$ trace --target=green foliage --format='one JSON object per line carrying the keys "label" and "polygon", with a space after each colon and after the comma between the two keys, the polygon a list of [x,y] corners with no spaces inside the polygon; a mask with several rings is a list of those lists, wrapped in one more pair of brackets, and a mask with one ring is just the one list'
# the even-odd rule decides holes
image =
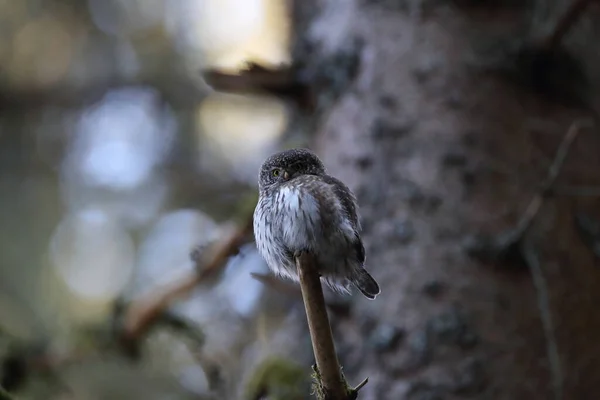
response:
{"label": "green foliage", "polygon": [[308,378],[302,367],[288,360],[277,357],[270,357],[264,361],[257,367],[247,385],[244,398],[248,400],[255,400],[263,396],[267,395],[270,400],[301,400],[306,398],[306,391],[308,387]]}

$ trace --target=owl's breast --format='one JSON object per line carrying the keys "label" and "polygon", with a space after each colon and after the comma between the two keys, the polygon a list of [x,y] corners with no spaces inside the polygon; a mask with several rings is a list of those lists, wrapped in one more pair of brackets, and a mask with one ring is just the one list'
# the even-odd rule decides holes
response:
{"label": "owl's breast", "polygon": [[274,209],[274,214],[278,232],[284,245],[292,251],[312,249],[322,233],[322,218],[318,201],[311,195],[309,191],[301,187],[296,187],[289,185],[283,185],[277,192],[275,196]]}

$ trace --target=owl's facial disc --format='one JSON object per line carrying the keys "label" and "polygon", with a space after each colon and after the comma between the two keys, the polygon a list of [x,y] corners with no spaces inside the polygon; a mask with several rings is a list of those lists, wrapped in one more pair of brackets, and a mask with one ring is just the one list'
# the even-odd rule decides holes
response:
{"label": "owl's facial disc", "polygon": [[322,175],[326,173],[325,168],[317,156],[309,150],[305,149],[291,149],[272,155],[264,162],[259,175],[259,188],[264,189],[278,183],[291,180],[302,175]]}

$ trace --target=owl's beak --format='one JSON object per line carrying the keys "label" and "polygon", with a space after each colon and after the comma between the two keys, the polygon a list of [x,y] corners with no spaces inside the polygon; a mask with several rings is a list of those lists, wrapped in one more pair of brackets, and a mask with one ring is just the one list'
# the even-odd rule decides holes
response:
{"label": "owl's beak", "polygon": [[284,171],[283,178],[286,180],[288,180],[290,177],[289,173],[286,171]]}

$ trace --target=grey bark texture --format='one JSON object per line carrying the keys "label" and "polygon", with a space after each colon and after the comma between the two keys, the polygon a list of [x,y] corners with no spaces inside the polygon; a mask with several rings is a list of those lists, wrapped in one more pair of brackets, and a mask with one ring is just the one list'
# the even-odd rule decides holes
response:
{"label": "grey bark texture", "polygon": [[[332,317],[334,338],[345,376],[353,382],[369,376],[369,382],[360,393],[359,399],[594,399],[600,391],[600,273],[592,250],[583,243],[573,221],[580,211],[599,215],[598,199],[560,196],[547,200],[526,237],[538,279],[532,279],[532,268],[489,265],[470,258],[464,249],[465,237],[482,231],[494,235],[514,226],[542,181],[564,134],[575,120],[591,117],[585,108],[570,108],[488,70],[486,56],[478,50],[488,37],[525,38],[522,21],[528,18],[523,7],[493,2],[481,7],[457,6],[458,2],[320,0],[296,3],[297,43],[303,42],[297,53],[312,68],[330,76],[347,77],[349,69],[356,69],[355,77],[336,81],[323,91],[338,91],[339,97],[333,101],[324,93],[319,94],[319,117],[314,126],[315,147],[331,174],[345,182],[358,196],[362,216],[368,268],[381,285],[382,293],[374,302],[353,296],[352,318]],[[582,132],[570,151],[557,184],[599,184],[600,142],[597,129]],[[544,313],[551,316],[551,336],[542,319]],[[587,68],[599,70],[591,56]]]}

